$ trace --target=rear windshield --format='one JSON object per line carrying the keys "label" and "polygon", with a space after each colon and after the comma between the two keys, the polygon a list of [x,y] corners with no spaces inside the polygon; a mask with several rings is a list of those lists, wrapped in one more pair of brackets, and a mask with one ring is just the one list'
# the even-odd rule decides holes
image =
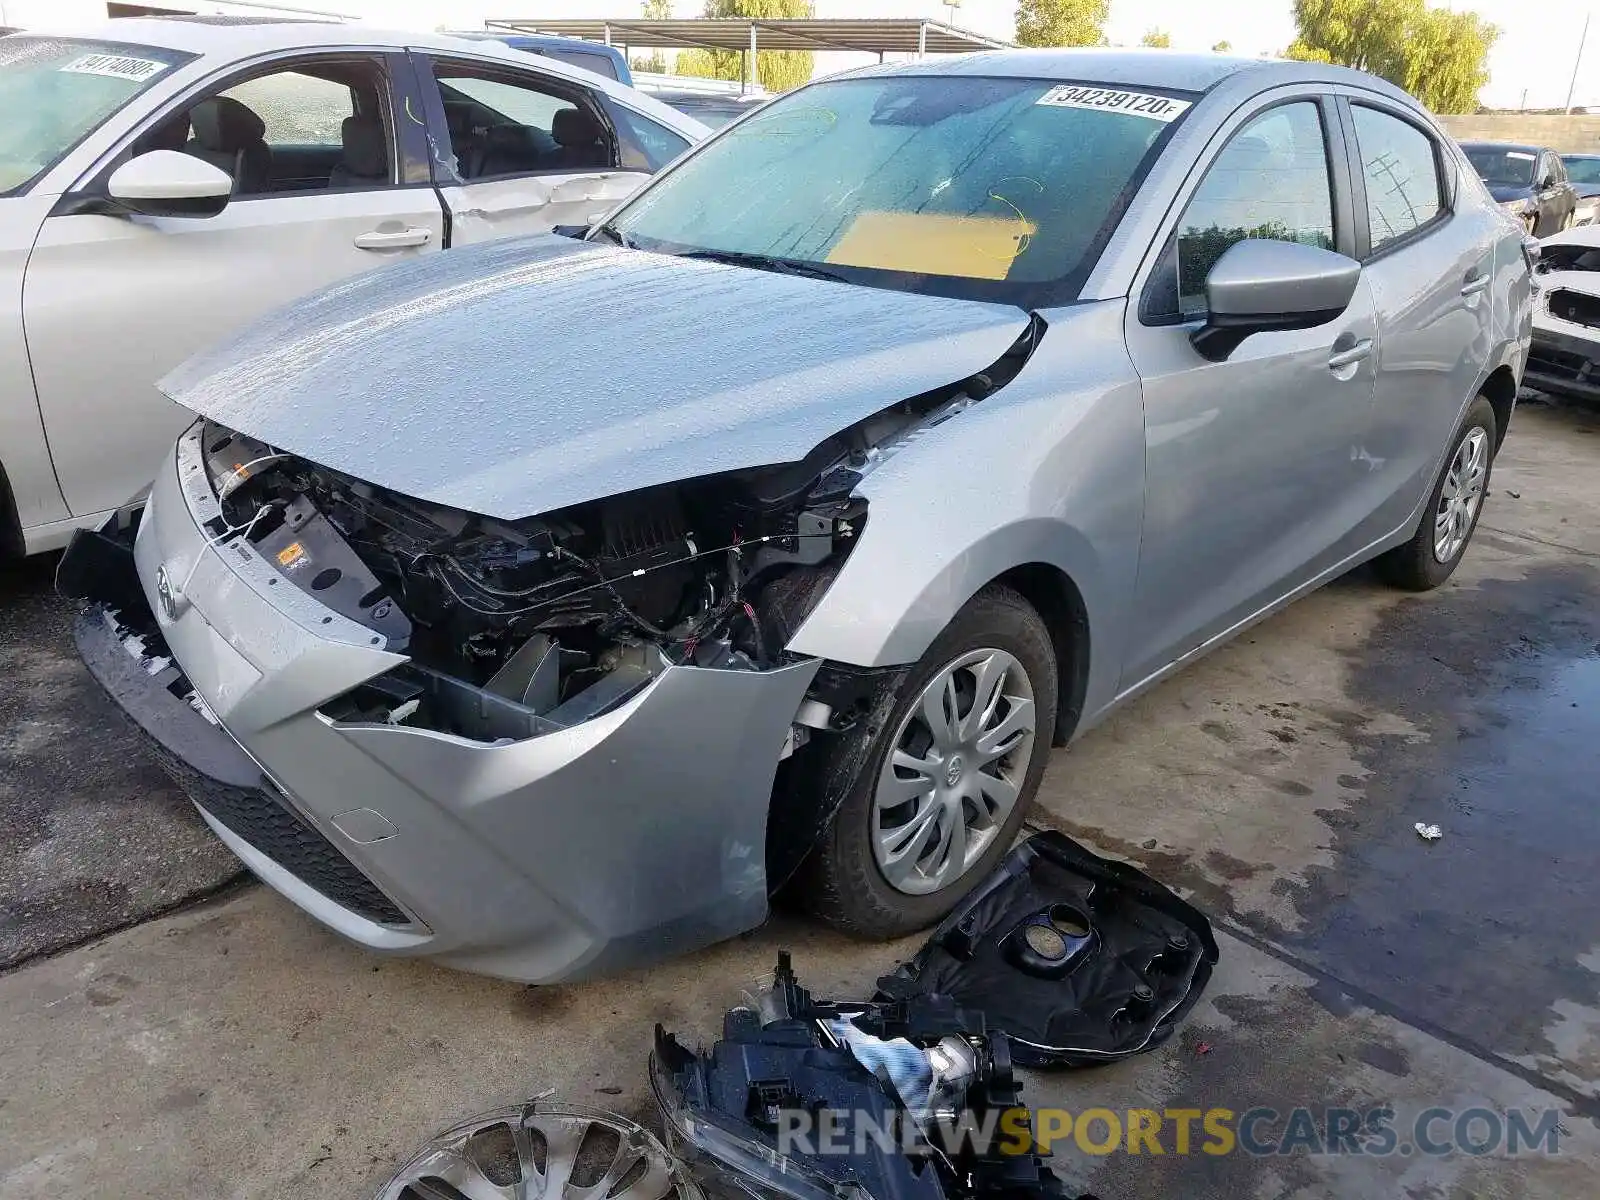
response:
{"label": "rear windshield", "polygon": [[1175,94],[1033,79],[892,75],[820,82],[775,99],[654,180],[608,224],[610,230],[643,249],[667,253],[711,253],[726,259],[780,259],[872,286],[1035,307],[1072,298],[1149,164],[1192,102]]}
{"label": "rear windshield", "polygon": [[0,195],[26,188],[128,101],[194,56],[163,48],[111,42],[12,35],[0,39],[0,165]]}
{"label": "rear windshield", "polygon": [[1464,150],[1473,167],[1485,182],[1493,185],[1531,187],[1538,156],[1534,152],[1522,149],[1487,146],[1464,146]]}

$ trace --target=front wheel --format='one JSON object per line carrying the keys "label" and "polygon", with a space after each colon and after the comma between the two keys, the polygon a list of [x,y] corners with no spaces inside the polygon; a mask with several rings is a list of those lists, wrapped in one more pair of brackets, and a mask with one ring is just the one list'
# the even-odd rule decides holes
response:
{"label": "front wheel", "polygon": [[1013,589],[991,584],[963,608],[907,676],[893,698],[826,749],[819,773],[823,793],[844,798],[798,883],[795,894],[820,918],[850,934],[877,939],[895,937],[934,923],[992,870],[1014,841],[1050,754],[1057,704],[1057,665],[1049,632],[1033,607]]}
{"label": "front wheel", "polygon": [[1472,403],[1454,438],[1417,529],[1410,540],[1374,560],[1380,576],[1394,586],[1413,591],[1429,590],[1445,583],[1459,564],[1480,517],[1492,468],[1497,436],[1497,419],[1489,401],[1481,395]]}

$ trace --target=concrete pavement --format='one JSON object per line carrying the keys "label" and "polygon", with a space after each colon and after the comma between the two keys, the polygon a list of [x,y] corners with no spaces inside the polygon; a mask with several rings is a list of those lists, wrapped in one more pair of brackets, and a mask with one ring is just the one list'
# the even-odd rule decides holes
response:
{"label": "concrete pavement", "polygon": [[[1188,891],[1217,921],[1223,959],[1206,997],[1167,1047],[1109,1069],[1028,1076],[1027,1102],[1071,1108],[1395,1108],[1399,1130],[1426,1107],[1560,1108],[1559,1155],[1174,1155],[1093,1155],[1068,1147],[1056,1163],[1069,1182],[1103,1197],[1550,1197],[1588,1195],[1600,1154],[1600,916],[1592,902],[1600,829],[1592,808],[1600,756],[1600,417],[1581,408],[1529,406],[1519,413],[1468,561],[1447,588],[1421,598],[1388,592],[1360,571],[1311,597],[1156,689],[1051,763],[1036,815]],[[426,1135],[472,1112],[543,1090],[650,1119],[644,1064],[653,1023],[704,1037],[787,945],[805,982],[821,993],[858,994],[917,941],[863,948],[785,916],[749,937],[622,979],[535,990],[369,956],[335,939],[267,891],[255,887],[0,976],[7,1051],[0,1064],[0,1196],[22,1200],[99,1195],[225,1197],[364,1196]],[[1440,823],[1445,837],[1426,844],[1411,829],[1416,820]]]}

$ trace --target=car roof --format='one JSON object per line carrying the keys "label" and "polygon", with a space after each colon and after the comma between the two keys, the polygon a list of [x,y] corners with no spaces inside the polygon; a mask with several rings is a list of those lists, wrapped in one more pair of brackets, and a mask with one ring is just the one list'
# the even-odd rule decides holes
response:
{"label": "car roof", "polygon": [[374,46],[417,47],[464,50],[470,47],[477,54],[508,54],[521,63],[526,59],[496,38],[466,39],[449,34],[386,29],[378,26],[330,20],[233,16],[177,16],[114,18],[93,24],[56,29],[41,27],[26,31],[33,34],[124,42],[158,46],[198,54],[240,56],[306,47]]}
{"label": "car roof", "polygon": [[1522,152],[1532,154],[1542,153],[1547,148],[1537,145],[1490,140],[1471,139],[1460,141],[1460,145],[1466,148],[1483,148]]}
{"label": "car roof", "polygon": [[1415,103],[1404,91],[1367,72],[1327,64],[1174,51],[1161,49],[1058,48],[997,50],[862,68],[852,75],[962,75],[1093,82],[1125,87],[1153,87],[1179,91],[1206,92],[1225,80],[1247,78],[1261,90],[1275,85],[1311,82],[1346,83]]}
{"label": "car roof", "polygon": [[1559,155],[1563,160],[1570,159],[1593,160],[1600,159],[1600,154],[1580,152],[1563,152]]}
{"label": "car roof", "polygon": [[33,35],[148,45],[230,60],[299,49],[352,48],[410,48],[457,52],[561,76],[603,92],[676,131],[700,139],[711,131],[696,120],[621,82],[550,57],[529,55],[493,38],[471,40],[440,33],[388,30],[370,25],[324,20],[290,18],[177,16],[110,19],[90,25],[59,28],[39,27],[25,31]]}

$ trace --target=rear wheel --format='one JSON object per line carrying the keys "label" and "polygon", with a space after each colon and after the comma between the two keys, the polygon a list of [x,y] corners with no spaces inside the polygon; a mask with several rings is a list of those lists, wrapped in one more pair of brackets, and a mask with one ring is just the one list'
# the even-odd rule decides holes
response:
{"label": "rear wheel", "polygon": [[1497,435],[1496,416],[1488,400],[1481,395],[1473,402],[1457,432],[1416,531],[1409,541],[1379,557],[1374,563],[1381,577],[1393,585],[1411,591],[1429,590],[1445,582],[1456,569],[1474,532],[1488,489]]}
{"label": "rear wheel", "polygon": [[909,674],[892,700],[830,747],[821,768],[823,794],[845,796],[799,882],[795,892],[816,915],[848,933],[871,938],[895,937],[935,922],[994,867],[1015,838],[1047,761],[1058,701],[1057,666],[1049,633],[1036,611],[1013,589],[991,584],[962,609]]}

